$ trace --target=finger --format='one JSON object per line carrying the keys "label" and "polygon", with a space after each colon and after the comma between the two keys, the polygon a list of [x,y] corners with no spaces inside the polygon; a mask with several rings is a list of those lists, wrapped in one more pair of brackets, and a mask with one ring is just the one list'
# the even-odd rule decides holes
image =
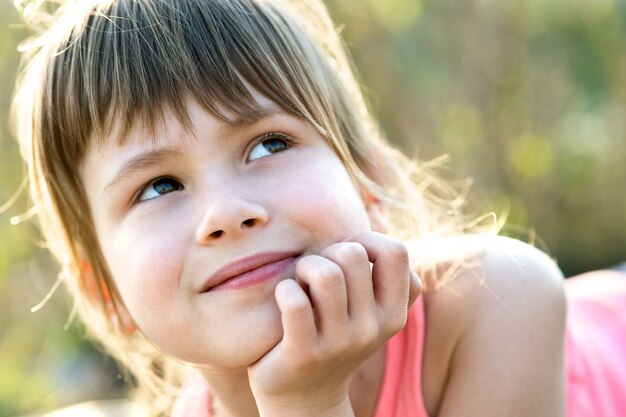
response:
{"label": "finger", "polygon": [[275,290],[275,298],[281,313],[281,319],[284,333],[283,340],[288,342],[311,344],[315,341],[317,334],[314,315],[310,301],[303,289],[295,280],[287,279],[278,283]]}
{"label": "finger", "polygon": [[296,265],[296,279],[309,287],[310,298],[319,333],[332,338],[344,337],[347,327],[348,316],[345,279],[342,268],[331,260],[317,255],[310,255],[300,259]]}
{"label": "finger", "polygon": [[369,261],[373,263],[372,276],[375,297],[377,304],[381,306],[385,312],[394,315],[405,313],[408,306],[410,281],[411,277],[409,265],[408,251],[403,243],[386,235],[374,232],[365,232],[350,239],[363,245],[369,256]]}
{"label": "finger", "polygon": [[410,308],[423,291],[423,286],[422,282],[417,274],[412,270],[410,270],[409,298],[408,303],[408,307]]}
{"label": "finger", "polygon": [[374,311],[375,303],[372,279],[372,272],[367,252],[363,246],[357,242],[341,242],[329,246],[321,252],[322,256],[331,260],[341,267],[344,276],[347,293],[347,309],[349,317],[354,318],[368,317],[368,312]]}

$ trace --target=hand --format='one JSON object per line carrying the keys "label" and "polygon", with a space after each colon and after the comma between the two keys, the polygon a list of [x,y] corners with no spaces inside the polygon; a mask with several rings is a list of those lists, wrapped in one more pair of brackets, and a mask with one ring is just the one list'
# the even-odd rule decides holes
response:
{"label": "hand", "polygon": [[416,274],[410,271],[406,247],[399,241],[375,232],[366,232],[348,240],[328,246],[320,254],[303,257],[296,266],[296,280],[281,281],[274,292],[280,310],[284,334],[280,342],[248,370],[250,382],[261,415],[276,416],[326,416],[353,415],[348,396],[348,388],[351,375],[363,362],[404,326],[409,306],[421,292],[421,285]]}

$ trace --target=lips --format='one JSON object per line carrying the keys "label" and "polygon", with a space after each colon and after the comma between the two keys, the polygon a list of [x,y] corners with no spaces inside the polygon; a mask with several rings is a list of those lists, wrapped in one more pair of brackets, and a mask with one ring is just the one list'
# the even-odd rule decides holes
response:
{"label": "lips", "polygon": [[200,290],[201,293],[212,291],[231,289],[239,289],[246,288],[270,279],[278,275],[283,274],[293,267],[299,254],[295,252],[266,252],[243,258],[235,261],[224,266],[206,280]]}

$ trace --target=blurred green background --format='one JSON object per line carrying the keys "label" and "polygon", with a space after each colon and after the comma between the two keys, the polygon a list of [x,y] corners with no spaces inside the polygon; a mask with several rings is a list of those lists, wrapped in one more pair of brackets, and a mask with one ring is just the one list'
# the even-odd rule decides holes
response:
{"label": "blurred green background", "polygon": [[[327,3],[359,68],[366,93],[388,136],[409,154],[427,160],[445,153],[452,156],[446,174],[450,179],[474,178],[470,199],[473,212],[509,213],[506,232],[532,241],[534,233],[568,276],[594,269],[609,267],[626,260],[626,0],[531,0],[512,2],[489,0],[334,0]],[[9,219],[28,210],[28,200],[24,194],[0,214],[0,416],[10,416],[84,400],[120,396],[123,391],[115,365],[82,341],[82,331],[76,325],[63,329],[71,311],[65,292],[59,290],[42,310],[31,314],[30,309],[41,301],[56,281],[56,269],[40,246],[36,229],[29,221],[13,227]],[[7,127],[7,114],[19,57],[15,47],[27,34],[9,1],[0,2],[0,166],[0,207],[11,198],[22,182],[24,168]]]}

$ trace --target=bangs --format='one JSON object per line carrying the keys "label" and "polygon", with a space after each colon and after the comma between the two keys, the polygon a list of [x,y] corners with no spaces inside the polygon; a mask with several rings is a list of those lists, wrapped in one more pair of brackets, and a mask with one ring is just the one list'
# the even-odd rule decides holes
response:
{"label": "bangs", "polygon": [[196,100],[207,112],[229,123],[235,118],[240,122],[253,121],[263,117],[268,111],[255,100],[254,92],[261,94],[288,113],[304,118],[318,127],[325,125],[314,114],[326,106],[320,88],[320,74],[328,73],[318,67],[325,65],[318,49],[293,19],[285,19],[285,10],[275,11],[275,6],[246,0],[230,1],[188,0],[166,1],[119,0],[92,9],[66,38],[53,58],[46,108],[48,126],[62,136],[65,157],[80,161],[89,142],[94,139],[101,144],[115,130],[117,141],[123,142],[130,128],[138,124],[153,134],[162,121],[165,109],[171,110],[184,127],[191,127],[186,104],[190,98]]}

